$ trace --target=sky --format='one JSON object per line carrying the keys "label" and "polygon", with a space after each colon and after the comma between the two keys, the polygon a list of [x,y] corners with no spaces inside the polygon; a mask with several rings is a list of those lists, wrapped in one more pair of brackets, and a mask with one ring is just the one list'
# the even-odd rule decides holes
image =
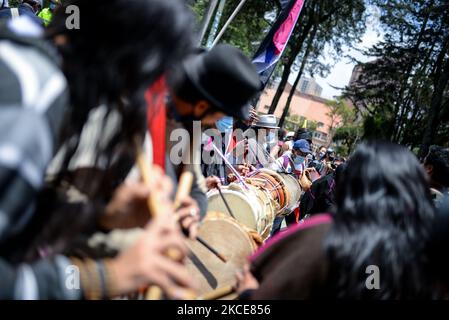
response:
{"label": "sky", "polygon": [[[346,58],[342,58],[339,62],[336,63],[329,74],[325,79],[318,76],[314,77],[317,82],[323,89],[321,96],[325,98],[330,99],[341,94],[341,90],[333,88],[332,86],[342,88],[346,86],[349,83],[355,63]],[[356,46],[359,48],[369,48],[382,39],[382,35],[378,32],[378,28],[370,27],[377,25],[371,23],[367,26],[367,30],[361,40],[361,43]],[[345,48],[344,52],[342,56],[344,57],[348,55],[354,57],[364,63],[372,59],[355,50],[350,48]],[[292,84],[295,80],[297,72],[292,72],[289,78],[289,82]]]}

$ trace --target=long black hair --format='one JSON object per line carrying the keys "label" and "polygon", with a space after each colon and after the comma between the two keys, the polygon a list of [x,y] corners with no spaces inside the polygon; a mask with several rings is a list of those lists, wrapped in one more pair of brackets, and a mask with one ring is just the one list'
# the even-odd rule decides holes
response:
{"label": "long black hair", "polygon": [[[55,42],[62,59],[62,68],[68,80],[70,93],[70,108],[64,128],[60,135],[59,144],[64,147],[63,158],[57,172],[56,177],[38,199],[39,218],[37,223],[43,230],[37,231],[39,226],[33,225],[35,231],[28,234],[39,234],[38,239],[32,240],[30,259],[34,258],[35,248],[50,243],[54,253],[64,251],[77,234],[95,226],[97,216],[112,195],[114,188],[123,181],[134,161],[134,144],[136,137],[142,139],[145,133],[147,104],[145,100],[145,92],[152,84],[180,61],[192,49],[193,25],[193,16],[181,0],[69,0],[56,10],[52,22],[46,31],[46,37]],[[108,143],[98,143],[95,147],[95,157],[97,162],[101,161],[101,170],[93,170],[83,177],[89,186],[89,201],[85,204],[71,204],[64,196],[58,202],[54,200],[60,193],[56,192],[72,181],[72,174],[68,168],[80,145],[81,134],[91,111],[101,105],[105,105],[107,114],[117,114],[120,119],[119,123]],[[75,22],[78,11],[80,24],[78,30]],[[106,128],[106,120],[98,124],[102,128]]]}
{"label": "long black hair", "polygon": [[[425,173],[417,158],[407,148],[388,142],[369,142],[359,146],[348,162],[346,167],[339,180],[336,191],[336,209],[333,226],[326,239],[325,246],[330,262],[330,282],[336,297],[341,298],[370,299],[392,299],[426,297],[430,296],[431,292],[427,271],[427,259],[424,251],[424,247],[434,215],[434,209]],[[379,268],[380,287],[369,290],[365,284],[372,271],[366,268],[373,265]]]}
{"label": "long black hair", "polygon": [[[47,36],[52,39],[65,38],[58,46],[63,59],[63,69],[69,81],[70,97],[72,106],[68,121],[62,136],[62,141],[70,144],[65,164],[75,152],[81,131],[91,110],[104,103],[109,110],[117,110],[121,116],[123,125],[118,131],[118,137],[112,144],[116,146],[118,141],[125,140],[128,144],[136,134],[143,135],[146,117],[146,105],[143,92],[157,79],[185,56],[192,44],[192,18],[187,9],[179,0],[152,0],[148,1],[136,0],[68,0],[55,13],[54,18],[47,31]],[[80,29],[67,29],[68,15],[65,8],[78,7],[80,15]],[[109,153],[108,159],[112,150],[103,150]]]}

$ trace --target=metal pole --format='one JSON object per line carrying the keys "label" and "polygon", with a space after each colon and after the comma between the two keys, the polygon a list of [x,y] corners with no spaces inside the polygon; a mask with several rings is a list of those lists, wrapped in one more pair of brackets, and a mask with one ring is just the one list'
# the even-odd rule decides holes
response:
{"label": "metal pole", "polygon": [[201,31],[198,40],[198,46],[200,46],[204,37],[208,27],[214,11],[218,3],[218,0],[211,0],[209,3],[206,14],[205,15],[202,22]]}
{"label": "metal pole", "polygon": [[207,48],[211,48],[215,37],[217,33],[218,29],[223,13],[224,8],[226,1],[227,0],[220,0],[216,14],[209,34],[206,46]]}
{"label": "metal pole", "polygon": [[248,0],[242,0],[232,14],[225,24],[216,38],[212,44],[211,48],[215,46],[219,41],[230,24],[246,2]]}

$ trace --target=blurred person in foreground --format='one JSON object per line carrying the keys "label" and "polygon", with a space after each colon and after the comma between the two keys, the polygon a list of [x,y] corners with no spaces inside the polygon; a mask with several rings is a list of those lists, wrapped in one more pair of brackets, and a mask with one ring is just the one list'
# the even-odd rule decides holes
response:
{"label": "blurred person in foreground", "polygon": [[[179,249],[181,261],[186,254],[179,226],[174,223],[172,203],[169,199],[172,189],[171,182],[156,169],[153,173],[151,187],[141,182],[122,183],[135,158],[135,139],[142,139],[145,131],[145,111],[144,91],[185,55],[191,45],[192,18],[180,2],[173,0],[95,0],[69,0],[64,5],[77,5],[82,13],[82,29],[66,29],[67,14],[64,6],[56,10],[54,19],[45,33],[25,16],[0,27],[0,52],[0,66],[5,71],[0,80],[0,186],[0,299],[103,299],[131,292],[152,284],[159,286],[171,296],[177,296],[192,286],[186,271],[180,263],[172,261],[165,256],[167,249],[173,247]],[[158,203],[167,215],[151,222],[136,243],[113,259],[90,259],[64,254],[73,248],[75,239],[81,234],[102,227],[100,221],[103,215],[132,217],[135,212],[142,211],[149,217],[147,201],[150,194],[158,199]],[[101,105],[105,115],[113,115],[118,122],[100,121],[99,141],[91,140],[90,146],[95,163],[105,170],[88,176],[90,194],[71,193],[66,190],[71,180],[70,165],[81,144],[81,135],[91,112]],[[81,280],[80,287],[75,283],[73,288],[66,286],[67,268],[75,266],[80,270]],[[63,152],[53,177],[45,177],[49,165],[58,149]]]}
{"label": "blurred person in foreground", "polygon": [[[335,213],[316,215],[267,242],[251,259],[251,265],[238,275],[237,289],[243,298],[258,299],[309,299],[313,298],[370,299],[411,299],[432,297],[434,292],[428,271],[428,258],[425,248],[434,216],[434,209],[425,173],[416,157],[404,147],[386,142],[369,142],[359,146],[348,162],[337,187]],[[381,272],[376,279],[375,272]]]}

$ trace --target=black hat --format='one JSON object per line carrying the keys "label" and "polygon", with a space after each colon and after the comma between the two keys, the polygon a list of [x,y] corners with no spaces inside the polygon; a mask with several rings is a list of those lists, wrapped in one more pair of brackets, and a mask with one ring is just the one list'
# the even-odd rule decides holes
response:
{"label": "black hat", "polygon": [[313,140],[312,137],[312,133],[308,131],[301,133],[298,138],[301,139],[307,140],[307,141],[311,142]]}
{"label": "black hat", "polygon": [[250,60],[238,49],[229,45],[222,44],[216,46],[209,51],[192,56],[186,59],[183,63],[183,69],[190,80],[197,89],[212,106],[227,114],[236,118],[247,120],[249,117],[249,111],[250,107],[248,103],[262,88],[262,84],[259,76]]}

